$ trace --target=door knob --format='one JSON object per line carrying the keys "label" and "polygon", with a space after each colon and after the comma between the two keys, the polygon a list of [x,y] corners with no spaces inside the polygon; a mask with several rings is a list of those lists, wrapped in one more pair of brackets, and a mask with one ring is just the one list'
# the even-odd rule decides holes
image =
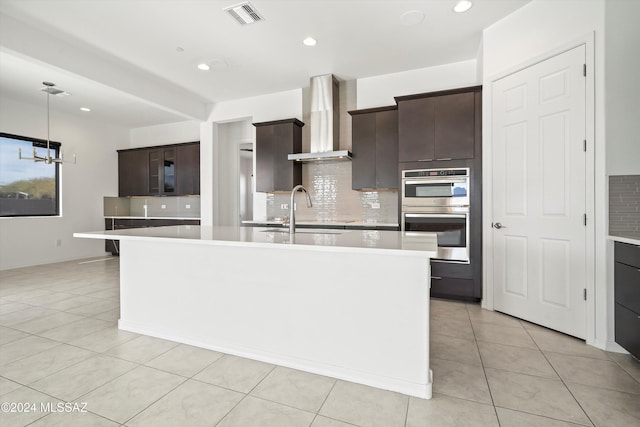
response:
{"label": "door knob", "polygon": [[497,229],[507,228],[505,227],[507,226],[503,226],[500,222],[495,222],[497,223],[493,223],[492,226]]}

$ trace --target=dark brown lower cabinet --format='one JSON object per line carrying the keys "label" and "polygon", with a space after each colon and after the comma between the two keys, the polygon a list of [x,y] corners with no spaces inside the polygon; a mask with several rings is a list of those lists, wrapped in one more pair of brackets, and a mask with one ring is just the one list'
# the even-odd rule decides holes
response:
{"label": "dark brown lower cabinet", "polygon": [[[200,220],[198,219],[189,220],[183,219],[153,219],[135,218],[125,219],[105,218],[105,230],[116,230],[136,228],[142,228],[168,226],[179,225],[200,225]],[[111,255],[119,255],[119,240],[105,240],[105,251],[113,254]]]}
{"label": "dark brown lower cabinet", "polygon": [[636,359],[640,359],[640,314],[639,314],[628,309],[624,306],[616,302],[615,309],[615,341],[632,354]]}
{"label": "dark brown lower cabinet", "polygon": [[431,297],[460,300],[472,302],[476,302],[480,300],[482,296],[482,281],[476,278],[479,274],[478,269],[474,262],[468,264],[456,263],[450,263],[435,261],[431,261]]}
{"label": "dark brown lower cabinet", "polygon": [[632,354],[635,358],[640,359],[640,246],[619,242],[615,242],[615,249],[614,283],[615,305],[615,341]]}
{"label": "dark brown lower cabinet", "polygon": [[432,274],[431,287],[431,296],[435,297],[448,298],[456,297],[467,298],[473,295],[474,282],[473,279],[469,279],[433,276]]}

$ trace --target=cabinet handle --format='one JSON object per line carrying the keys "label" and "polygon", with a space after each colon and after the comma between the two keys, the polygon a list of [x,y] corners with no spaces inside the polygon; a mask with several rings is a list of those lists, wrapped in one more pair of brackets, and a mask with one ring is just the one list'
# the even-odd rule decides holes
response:
{"label": "cabinet handle", "polygon": [[451,158],[438,158],[435,160],[440,161],[448,161],[453,159]]}
{"label": "cabinet handle", "polygon": [[424,162],[433,161],[433,159],[422,159],[418,160],[418,162]]}
{"label": "cabinet handle", "polygon": [[435,276],[431,276],[431,279],[441,280],[442,278],[443,277]]}

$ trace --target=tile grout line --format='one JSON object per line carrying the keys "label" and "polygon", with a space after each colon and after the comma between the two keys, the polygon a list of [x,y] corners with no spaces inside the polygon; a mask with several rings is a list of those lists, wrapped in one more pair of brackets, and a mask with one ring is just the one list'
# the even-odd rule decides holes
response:
{"label": "tile grout line", "polygon": [[[275,369],[278,365],[273,365],[272,369],[247,393],[239,392],[245,394],[218,422],[213,426],[215,427],[219,425],[224,419],[228,417],[230,413],[242,403],[258,385],[262,383]],[[223,358],[225,353],[223,353],[223,356],[212,363],[212,364]]]}
{"label": "tile grout line", "polygon": [[[408,396],[406,408],[404,420],[404,427],[407,427],[408,418],[409,408],[411,400],[411,396]],[[433,395],[433,392],[432,393]],[[433,399],[433,396],[432,397]]]}
{"label": "tile grout line", "polygon": [[[183,378],[184,380],[168,391],[164,394],[136,413],[124,422],[119,424],[124,425],[136,417],[140,414],[148,409],[156,403],[181,386],[186,383],[190,379],[176,375],[177,376]],[[166,374],[167,372],[161,370],[157,370]],[[150,367],[146,367],[150,369],[155,369]],[[145,367],[147,366],[141,365]]]}
{"label": "tile grout line", "polygon": [[469,310],[465,304],[465,310],[467,314],[473,335],[474,339],[475,347],[480,359],[483,375],[490,395],[491,401],[494,411],[495,416],[498,423],[498,427],[502,425],[499,417],[497,411],[491,388],[488,379],[486,372],[483,358],[479,348],[478,342],[473,324]]}
{"label": "tile grout line", "polygon": [[555,367],[548,358],[544,351],[540,347],[535,339],[531,334],[527,328],[524,328],[524,325],[522,325],[526,332],[532,340],[544,358],[554,371],[562,383],[565,388],[570,394],[576,403],[580,408],[590,422],[592,426],[596,426],[596,425],[591,418],[585,409],[580,403],[566,383]]}
{"label": "tile grout line", "polygon": [[[615,359],[608,354],[607,354],[611,360],[613,362],[629,375],[629,376],[637,382],[640,383],[640,376],[637,378],[628,370],[621,364]],[[638,363],[640,369],[640,360],[639,360],[635,363]],[[634,357],[629,354],[629,356]]]}
{"label": "tile grout line", "polygon": [[[68,402],[70,401],[53,396],[50,394],[32,387],[33,386],[27,385],[22,385],[24,387],[37,392],[45,395],[55,400],[64,402]],[[87,411],[95,415],[106,419],[114,422],[118,424],[122,424],[122,423],[92,411],[90,410]],[[45,415],[30,423],[27,425],[30,425],[51,414],[51,413]],[[89,392],[80,396],[76,399],[73,399],[76,401],[91,392]],[[103,384],[104,385],[112,381],[108,381],[107,383]],[[101,387],[102,386],[96,387],[96,389]],[[119,375],[121,376],[125,374]]]}

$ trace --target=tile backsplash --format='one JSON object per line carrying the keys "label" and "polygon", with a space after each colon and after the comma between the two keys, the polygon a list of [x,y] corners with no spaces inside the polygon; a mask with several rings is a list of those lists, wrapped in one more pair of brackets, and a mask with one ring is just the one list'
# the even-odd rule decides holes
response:
{"label": "tile backsplash", "polygon": [[609,176],[609,234],[616,236],[634,238],[640,238],[640,175]]}
{"label": "tile backsplash", "polygon": [[[196,196],[158,197],[105,197],[103,202],[104,216],[111,217],[109,216],[158,217],[200,218],[200,197]],[[144,205],[147,205],[146,216]]]}
{"label": "tile backsplash", "polygon": [[[312,209],[306,206],[304,194],[296,194],[296,220],[301,221],[361,221],[373,223],[385,223],[398,224],[398,194],[396,190],[373,191],[352,191],[352,165],[350,161],[327,161],[322,162],[303,164],[303,184],[310,194],[313,205]],[[289,213],[288,209],[282,209],[281,204],[290,204],[290,193],[269,193],[267,197],[267,215],[269,219],[286,217]]]}

